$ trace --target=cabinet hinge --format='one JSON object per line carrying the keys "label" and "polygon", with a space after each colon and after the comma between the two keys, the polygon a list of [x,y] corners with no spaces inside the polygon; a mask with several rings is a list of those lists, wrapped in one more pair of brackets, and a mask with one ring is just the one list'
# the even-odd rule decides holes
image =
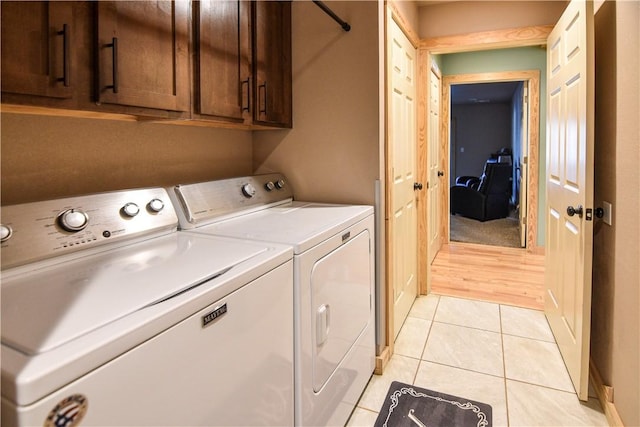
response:
{"label": "cabinet hinge", "polygon": [[528,164],[528,156],[524,156],[522,163],[526,165]]}

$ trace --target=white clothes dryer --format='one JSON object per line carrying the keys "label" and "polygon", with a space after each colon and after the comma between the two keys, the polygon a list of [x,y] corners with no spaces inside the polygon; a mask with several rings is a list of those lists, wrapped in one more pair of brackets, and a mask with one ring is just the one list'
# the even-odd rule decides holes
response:
{"label": "white clothes dryer", "polygon": [[164,188],[116,192],[3,207],[1,231],[2,275],[1,292],[2,426],[204,426],[293,425],[293,336],[292,249],[285,245],[177,232],[178,219]]}
{"label": "white clothes dryer", "polygon": [[291,245],[294,259],[295,401],[295,425],[300,426],[334,426],[345,425],[375,368],[374,213],[372,206],[328,204],[294,201],[292,192],[281,173],[176,186],[168,191],[177,206],[181,229],[185,232]]}

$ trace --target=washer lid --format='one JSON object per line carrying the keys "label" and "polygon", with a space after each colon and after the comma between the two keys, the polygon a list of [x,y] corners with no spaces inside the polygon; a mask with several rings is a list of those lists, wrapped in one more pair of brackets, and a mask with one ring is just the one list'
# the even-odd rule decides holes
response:
{"label": "washer lid", "polygon": [[182,293],[228,271],[238,264],[269,250],[264,244],[235,241],[231,239],[215,239],[181,233],[174,233],[170,235],[35,270],[3,279],[1,307],[2,343],[30,355],[48,351],[135,311]]}
{"label": "washer lid", "polygon": [[360,221],[373,213],[373,207],[364,205],[341,205],[294,201],[288,204],[275,206],[198,228],[198,232],[210,234],[292,245],[296,255],[305,251]]}

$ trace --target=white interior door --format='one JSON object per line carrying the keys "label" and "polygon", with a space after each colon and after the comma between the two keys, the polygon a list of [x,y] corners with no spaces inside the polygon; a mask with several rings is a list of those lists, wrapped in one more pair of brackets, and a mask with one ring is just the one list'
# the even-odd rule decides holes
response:
{"label": "white interior door", "polygon": [[594,104],[593,5],[591,1],[580,1],[572,0],[549,37],[547,48],[547,177],[547,225],[545,285],[547,292],[545,300],[545,312],[580,400],[587,400],[589,357],[593,228],[592,216],[593,192],[593,136]]}
{"label": "white interior door", "polygon": [[388,109],[387,115],[388,133],[388,150],[390,170],[389,237],[389,255],[392,262],[390,276],[392,282],[394,307],[393,322],[393,332],[396,337],[416,297],[417,291],[417,230],[416,197],[414,186],[416,179],[416,108],[416,50],[392,18],[390,11],[387,17],[387,43]]}
{"label": "white interior door", "polygon": [[520,247],[526,247],[527,219],[527,190],[528,179],[529,125],[528,81],[523,82],[523,91],[521,111],[521,141],[520,158],[518,159],[519,169],[519,174],[518,178],[519,182],[519,214],[520,236]]}
{"label": "white interior door", "polygon": [[439,73],[432,67],[429,76],[429,97],[428,148],[428,156],[427,160],[428,166],[428,180],[427,184],[428,210],[427,226],[428,238],[428,264],[432,263],[441,246],[441,211],[440,206],[441,202],[440,195],[441,178],[440,163],[440,101],[441,79]]}

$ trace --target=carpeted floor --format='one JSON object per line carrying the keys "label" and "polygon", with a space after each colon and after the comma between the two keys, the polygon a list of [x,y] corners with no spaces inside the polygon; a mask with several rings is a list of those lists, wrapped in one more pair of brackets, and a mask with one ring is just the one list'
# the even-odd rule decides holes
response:
{"label": "carpeted floor", "polygon": [[517,218],[511,217],[483,222],[457,215],[450,215],[450,240],[458,242],[473,243],[495,246],[515,247],[520,248],[520,235]]}

